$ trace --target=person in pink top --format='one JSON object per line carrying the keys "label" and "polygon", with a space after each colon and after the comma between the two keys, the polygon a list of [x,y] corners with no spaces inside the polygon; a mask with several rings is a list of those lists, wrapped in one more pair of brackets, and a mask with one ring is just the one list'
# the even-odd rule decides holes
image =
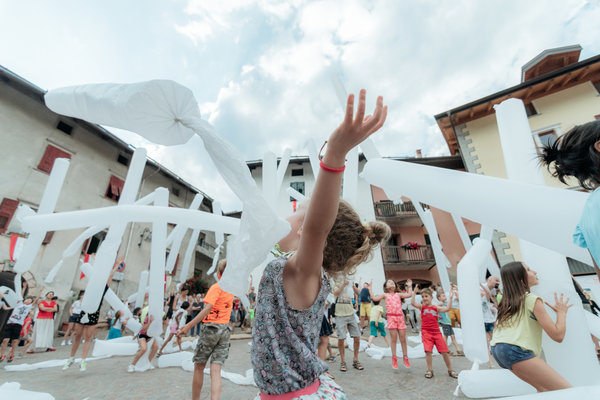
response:
{"label": "person in pink top", "polygon": [[[405,320],[402,308],[402,299],[412,297],[407,293],[401,293],[397,291],[397,284],[389,278],[383,286],[384,294],[374,295],[371,291],[372,284],[368,285],[372,301],[379,301],[385,299],[388,328],[391,337],[392,367],[398,370],[398,360],[396,355],[397,349],[397,338],[402,346],[403,358],[403,363],[406,368],[410,368],[410,364],[407,353],[406,327]],[[407,286],[412,286],[412,280],[407,280]]]}

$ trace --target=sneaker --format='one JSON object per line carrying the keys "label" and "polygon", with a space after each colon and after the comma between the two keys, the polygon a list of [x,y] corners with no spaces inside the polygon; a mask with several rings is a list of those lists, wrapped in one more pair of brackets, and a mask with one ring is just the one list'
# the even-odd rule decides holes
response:
{"label": "sneaker", "polygon": [[14,357],[12,356],[10,356],[7,361],[7,363],[11,363],[13,361]]}
{"label": "sneaker", "polygon": [[85,372],[87,369],[87,363],[86,361],[82,361],[80,365],[80,371]]}
{"label": "sneaker", "polygon": [[68,340],[67,344],[70,345],[72,345],[72,340]]}
{"label": "sneaker", "polygon": [[73,360],[72,359],[68,359],[66,363],[65,364],[62,369],[65,370],[66,370],[73,364]]}
{"label": "sneaker", "polygon": [[131,373],[135,372],[135,366],[133,365],[129,365],[129,368],[128,366],[127,372]]}
{"label": "sneaker", "polygon": [[34,354],[34,350],[29,350],[28,352],[27,350],[27,354]]}
{"label": "sneaker", "polygon": [[156,368],[151,364],[150,363],[149,370],[153,370]]}
{"label": "sneaker", "polygon": [[56,351],[56,348],[46,348],[48,349],[45,351],[50,352]]}
{"label": "sneaker", "polygon": [[63,340],[60,345],[63,346],[67,345],[66,344],[66,342],[67,341]]}
{"label": "sneaker", "polygon": [[398,369],[398,365],[397,358],[398,357],[394,356],[392,358],[392,368],[394,369]]}
{"label": "sneaker", "polygon": [[404,365],[408,370],[411,367],[408,356],[403,356],[403,361]]}
{"label": "sneaker", "polygon": [[0,358],[0,362],[4,361],[6,357],[7,356],[1,356]]}

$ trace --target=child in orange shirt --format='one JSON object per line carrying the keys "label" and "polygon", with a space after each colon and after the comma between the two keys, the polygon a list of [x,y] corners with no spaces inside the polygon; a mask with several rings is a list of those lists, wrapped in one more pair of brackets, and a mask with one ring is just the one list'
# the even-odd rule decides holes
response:
{"label": "child in orange shirt", "polygon": [[[203,300],[205,307],[195,318],[178,330],[177,336],[186,335],[188,331],[202,321],[203,323],[200,328],[200,335],[193,359],[194,363],[194,373],[192,387],[192,400],[199,400],[203,383],[205,364],[211,359],[210,373],[211,379],[211,398],[218,398],[221,390],[221,368],[229,354],[231,328],[230,320],[233,303],[233,295],[222,290],[217,282],[211,286]],[[218,266],[218,275],[220,279],[226,267],[226,260],[220,260]]]}

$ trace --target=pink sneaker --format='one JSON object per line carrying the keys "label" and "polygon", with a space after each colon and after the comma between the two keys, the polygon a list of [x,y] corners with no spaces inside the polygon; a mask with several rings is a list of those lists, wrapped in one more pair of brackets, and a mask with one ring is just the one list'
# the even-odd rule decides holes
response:
{"label": "pink sneaker", "polygon": [[403,356],[403,361],[404,365],[407,369],[411,367],[410,362],[409,364],[409,360],[407,356]]}
{"label": "pink sneaker", "polygon": [[392,368],[394,369],[398,369],[398,363],[397,356],[393,356],[392,359]]}

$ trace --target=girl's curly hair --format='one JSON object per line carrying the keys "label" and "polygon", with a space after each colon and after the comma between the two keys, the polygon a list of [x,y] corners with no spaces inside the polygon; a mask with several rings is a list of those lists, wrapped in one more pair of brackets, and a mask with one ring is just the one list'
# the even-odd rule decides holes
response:
{"label": "girl's curly hair", "polygon": [[357,266],[370,259],[373,249],[389,238],[391,234],[391,230],[387,224],[379,222],[369,222],[365,224],[362,223],[359,216],[346,201],[340,200],[337,216],[333,226],[327,237],[323,259],[323,268],[331,275],[350,275],[354,273]]}
{"label": "girl's curly hair", "polygon": [[[546,165],[551,175],[559,179],[562,183],[566,183],[565,178],[571,176],[576,178],[581,186],[586,189],[590,190],[594,189],[600,185],[600,154],[595,147],[596,142],[600,141],[600,119],[599,120],[576,126],[560,137],[554,143],[544,146],[540,155],[540,161],[542,165]],[[553,162],[554,168],[549,168]]]}

